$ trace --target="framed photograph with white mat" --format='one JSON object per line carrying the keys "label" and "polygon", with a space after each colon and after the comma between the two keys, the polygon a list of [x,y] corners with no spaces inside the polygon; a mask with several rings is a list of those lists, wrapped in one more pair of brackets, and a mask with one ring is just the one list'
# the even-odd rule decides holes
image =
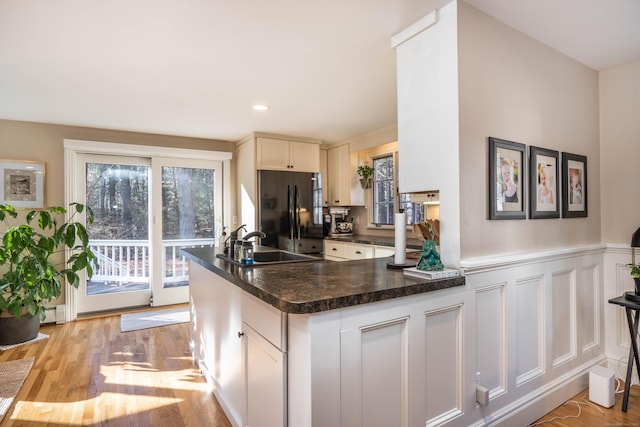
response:
{"label": "framed photograph with white mat", "polygon": [[39,209],[44,207],[45,162],[41,161],[24,161],[0,159],[0,204],[8,204],[16,208]]}

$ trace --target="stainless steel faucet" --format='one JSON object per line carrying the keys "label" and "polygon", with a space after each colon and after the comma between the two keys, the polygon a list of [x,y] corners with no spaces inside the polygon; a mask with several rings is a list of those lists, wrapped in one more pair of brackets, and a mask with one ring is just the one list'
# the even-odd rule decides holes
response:
{"label": "stainless steel faucet", "polygon": [[260,231],[254,231],[250,233],[243,237],[243,240],[247,241],[249,239],[256,236],[262,239],[265,238],[266,238],[266,234],[264,232]]}

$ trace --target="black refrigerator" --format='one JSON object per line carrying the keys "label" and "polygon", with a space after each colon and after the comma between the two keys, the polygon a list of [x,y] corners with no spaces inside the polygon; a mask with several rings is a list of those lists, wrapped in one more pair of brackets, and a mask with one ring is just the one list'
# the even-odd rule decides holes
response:
{"label": "black refrigerator", "polygon": [[321,174],[317,173],[258,170],[258,221],[259,229],[265,233],[267,237],[260,240],[260,245],[272,247],[303,254],[319,254],[323,251],[322,180]]}

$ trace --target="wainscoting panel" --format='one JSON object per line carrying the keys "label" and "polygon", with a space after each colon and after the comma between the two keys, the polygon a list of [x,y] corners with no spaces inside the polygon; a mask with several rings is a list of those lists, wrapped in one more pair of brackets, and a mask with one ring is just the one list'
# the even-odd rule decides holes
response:
{"label": "wainscoting panel", "polygon": [[408,427],[409,395],[409,317],[402,317],[379,321],[377,319],[364,317],[352,319],[341,334],[341,388],[342,400],[341,417],[342,425],[392,425],[402,427]]}
{"label": "wainscoting panel", "polygon": [[515,291],[516,296],[514,309],[517,314],[515,323],[516,341],[516,385],[518,386],[544,373],[544,355],[545,349],[544,326],[544,275],[520,280],[516,282]]}
{"label": "wainscoting panel", "polygon": [[600,296],[598,284],[600,275],[598,265],[590,265],[583,268],[580,275],[582,281],[577,283],[578,289],[578,305],[579,309],[578,324],[578,328],[582,353],[592,350],[600,345],[600,323],[602,311],[601,306],[602,302]]}
{"label": "wainscoting panel", "polygon": [[[588,387],[588,370],[594,365],[603,363],[606,359],[604,343],[606,337],[603,309],[609,296],[604,291],[603,279],[606,275],[604,244],[577,248],[564,248],[536,253],[467,260],[460,261],[466,277],[467,305],[464,310],[473,316],[465,321],[465,341],[472,343],[464,350],[465,390],[465,413],[445,426],[504,426],[527,425],[581,391]],[[490,389],[490,404],[482,411],[475,403],[476,373],[479,373],[479,383]],[[622,330],[619,341],[628,341],[628,332],[612,308],[607,308]]]}
{"label": "wainscoting panel", "polygon": [[476,381],[490,390],[490,399],[506,391],[506,304],[505,293],[506,283],[502,283],[477,289],[475,297],[476,305],[475,333],[476,339]]}
{"label": "wainscoting panel", "polygon": [[[425,368],[427,389],[425,402],[427,421],[426,426],[440,425],[447,420],[462,414],[462,310],[462,306],[458,305],[443,309],[427,312],[425,320],[426,324],[426,334],[425,338],[426,348]],[[453,387],[442,386],[451,383],[456,385]],[[379,425],[392,425],[390,424],[375,424]]]}
{"label": "wainscoting panel", "polygon": [[362,425],[407,425],[408,401],[408,356],[407,319],[401,319],[396,321],[365,328],[361,330],[362,384],[362,407],[367,409],[362,415]]}
{"label": "wainscoting panel", "polygon": [[551,289],[551,305],[552,309],[551,318],[551,329],[547,332],[550,334],[552,367],[554,368],[576,357],[576,349],[577,345],[576,332],[576,269],[556,272],[552,273]]}

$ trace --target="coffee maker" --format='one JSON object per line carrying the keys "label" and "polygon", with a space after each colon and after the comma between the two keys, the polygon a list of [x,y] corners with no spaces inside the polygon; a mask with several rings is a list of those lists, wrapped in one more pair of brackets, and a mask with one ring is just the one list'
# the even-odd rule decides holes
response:
{"label": "coffee maker", "polygon": [[353,224],[352,220],[348,217],[349,211],[349,207],[330,207],[329,210],[330,223],[329,228],[329,236],[345,236],[353,234]]}

